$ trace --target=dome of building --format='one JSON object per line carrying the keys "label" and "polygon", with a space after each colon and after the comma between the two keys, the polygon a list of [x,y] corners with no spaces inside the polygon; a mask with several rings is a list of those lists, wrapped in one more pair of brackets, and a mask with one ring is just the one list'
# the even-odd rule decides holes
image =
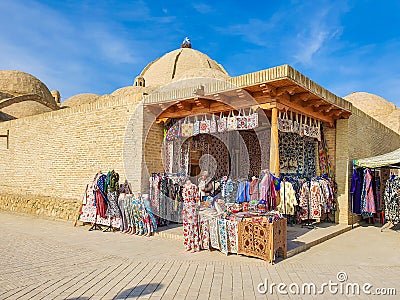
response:
{"label": "dome of building", "polygon": [[[197,71],[202,74],[206,74],[214,76],[222,77],[221,73],[228,77],[230,77],[222,66],[202,52],[192,49],[190,44],[182,44],[182,48],[167,53],[161,57],[147,65],[136,79],[135,81],[135,85],[141,85],[147,87],[157,87],[165,85],[178,78],[198,77]],[[206,69],[211,71],[203,71]]]}
{"label": "dome of building", "polygon": [[210,78],[222,80],[226,81],[229,77],[227,74],[221,71],[216,69],[206,68],[194,68],[188,70],[184,72],[179,76],[177,76],[171,81],[176,81],[195,78]]}
{"label": "dome of building", "polygon": [[30,94],[35,94],[39,96],[50,103],[55,104],[54,98],[45,84],[38,79],[32,75],[21,71],[13,70],[0,70],[0,91],[10,94],[14,96],[20,96]]}
{"label": "dome of building", "polygon": [[84,104],[93,102],[97,100],[100,96],[101,95],[90,93],[81,93],[83,94],[78,94],[71,97],[61,103],[61,105],[63,108],[68,107],[78,106]]}
{"label": "dome of building", "polygon": [[366,113],[373,117],[378,118],[386,116],[393,112],[396,108],[395,104],[392,103],[379,96],[365,92],[354,92],[342,98],[352,103],[356,107]]}
{"label": "dome of building", "polygon": [[400,108],[396,108],[395,104],[386,100],[383,98],[376,95],[364,92],[353,92],[343,98],[350,102],[356,107],[377,120],[389,128],[396,132],[400,133]]}
{"label": "dome of building", "polygon": [[385,118],[384,122],[385,125],[394,131],[400,133],[400,109],[397,109],[391,113]]}
{"label": "dome of building", "polygon": [[27,100],[20,102],[14,103],[3,108],[1,110],[2,113],[12,117],[13,119],[26,117],[35,115],[51,111],[53,111],[54,110],[36,101]]}
{"label": "dome of building", "polygon": [[126,87],[125,87],[118,89],[112,93],[111,92],[111,96],[116,97],[128,97],[139,94],[145,93],[147,90],[147,88],[140,86],[128,86]]}
{"label": "dome of building", "polygon": [[55,99],[45,84],[35,77],[27,73],[15,70],[0,70],[0,110],[1,116],[0,121],[3,121],[35,115],[58,109],[59,107]]}
{"label": "dome of building", "polygon": [[58,105],[60,105],[61,97],[61,96],[58,90],[53,90],[52,89],[51,94],[53,97],[55,101]]}

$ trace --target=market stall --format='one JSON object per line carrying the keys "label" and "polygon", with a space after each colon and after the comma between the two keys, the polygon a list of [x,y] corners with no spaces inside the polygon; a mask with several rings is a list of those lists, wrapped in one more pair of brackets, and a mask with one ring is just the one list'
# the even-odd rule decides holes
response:
{"label": "market stall", "polygon": [[352,202],[352,210],[353,214],[358,215],[364,219],[378,219],[383,225],[387,221],[387,225],[382,228],[382,230],[387,226],[400,222],[400,205],[399,201],[400,197],[399,193],[400,189],[400,180],[397,169],[400,169],[400,148],[395,151],[378,156],[355,160],[353,162],[353,172],[351,188]]}

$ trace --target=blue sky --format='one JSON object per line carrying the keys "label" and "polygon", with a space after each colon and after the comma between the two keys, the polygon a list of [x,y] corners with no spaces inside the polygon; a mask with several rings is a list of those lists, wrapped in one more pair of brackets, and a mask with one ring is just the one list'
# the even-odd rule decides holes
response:
{"label": "blue sky", "polygon": [[50,89],[59,89],[63,100],[77,93],[110,93],[118,88],[132,84],[133,80],[149,62],[169,51],[178,48],[184,37],[189,36],[195,49],[202,51],[223,65],[232,76],[238,75],[287,63],[329,90],[340,96],[344,96],[354,91],[365,91],[377,94],[400,106],[400,1],[356,1],[299,1],[157,1],[44,1],[2,0],[0,4],[2,15],[0,19],[0,69],[18,69],[32,74],[44,82]]}

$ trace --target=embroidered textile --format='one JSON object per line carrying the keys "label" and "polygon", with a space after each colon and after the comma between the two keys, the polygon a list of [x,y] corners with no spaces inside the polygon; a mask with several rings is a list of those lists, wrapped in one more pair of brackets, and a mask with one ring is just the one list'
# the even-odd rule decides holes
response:
{"label": "embroidered textile", "polygon": [[209,220],[210,238],[211,244],[210,242],[211,248],[212,248],[220,250],[218,228],[217,218],[213,218]]}
{"label": "embroidered textile", "polygon": [[186,249],[189,250],[199,251],[200,249],[199,235],[198,222],[198,205],[199,199],[197,186],[193,184],[189,186],[185,186],[182,192],[182,195],[184,200],[182,214],[183,224],[184,244]]}
{"label": "embroidered textile", "polygon": [[219,219],[218,217],[218,227],[220,246],[220,251],[225,254],[227,255],[228,253],[228,235],[226,221],[224,218],[220,217]]}
{"label": "embroidered textile", "polygon": [[374,194],[372,183],[372,177],[371,173],[369,169],[365,169],[364,172],[364,178],[362,191],[361,206],[361,212],[363,217],[365,218],[372,217],[375,212],[376,214],[376,210]]}
{"label": "embroidered textile", "polygon": [[400,220],[400,177],[395,176],[397,177],[392,178],[387,181],[385,190],[384,194],[385,208],[385,219],[394,223],[398,223]]}
{"label": "embroidered textile", "polygon": [[231,253],[238,253],[238,223],[237,221],[227,220],[226,223],[228,239],[228,252]]}

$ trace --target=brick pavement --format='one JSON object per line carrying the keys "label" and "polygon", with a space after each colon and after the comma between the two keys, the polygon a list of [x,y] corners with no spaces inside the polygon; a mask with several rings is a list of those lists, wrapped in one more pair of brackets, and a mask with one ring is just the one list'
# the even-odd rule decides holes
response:
{"label": "brick pavement", "polygon": [[[129,236],[118,233],[88,232],[88,227],[73,227],[69,223],[44,220],[28,216],[0,212],[0,218],[2,223],[0,249],[1,256],[0,267],[0,299],[263,299],[268,297],[257,292],[257,286],[267,278],[269,283],[295,283],[313,282],[317,285],[330,280],[337,282],[336,274],[341,271],[345,271],[349,282],[369,282],[376,287],[395,287],[400,294],[400,257],[397,253],[400,248],[400,236],[398,231],[388,230],[382,233],[375,227],[360,227],[274,265],[269,265],[261,260],[234,255],[227,256],[217,251],[207,251],[191,254],[184,251],[180,241],[170,239]],[[333,296],[329,294],[308,296],[282,295],[273,294],[267,299],[343,299],[345,296]],[[381,299],[376,296],[360,295],[351,299]],[[396,299],[395,295],[380,298]]]}

